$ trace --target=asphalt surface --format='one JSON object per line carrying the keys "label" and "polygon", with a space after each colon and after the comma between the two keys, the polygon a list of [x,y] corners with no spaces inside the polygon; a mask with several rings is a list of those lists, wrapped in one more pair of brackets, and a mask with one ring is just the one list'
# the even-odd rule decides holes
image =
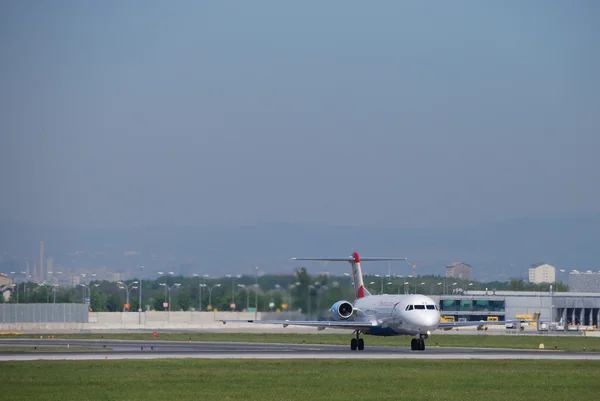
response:
{"label": "asphalt surface", "polygon": [[[364,351],[351,351],[348,346],[334,345],[256,343],[164,341],[152,340],[76,340],[1,339],[0,344],[0,361],[35,360],[70,360],[192,358],[217,359],[247,358],[262,359],[295,359],[299,358],[318,359],[352,359],[361,358],[384,359],[565,359],[577,360],[584,359],[600,360],[600,353],[570,352],[547,350],[513,350],[482,348],[446,348],[430,346],[424,351],[413,351],[408,347],[370,346],[366,345]],[[68,347],[75,348],[81,347],[98,349],[89,351],[40,351],[45,347]],[[38,351],[26,352],[3,351],[7,347],[38,347]]]}

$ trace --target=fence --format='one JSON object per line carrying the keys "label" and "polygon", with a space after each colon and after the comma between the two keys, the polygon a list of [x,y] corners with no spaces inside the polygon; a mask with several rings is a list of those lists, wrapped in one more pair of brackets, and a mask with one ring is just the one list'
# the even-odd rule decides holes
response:
{"label": "fence", "polygon": [[89,314],[88,309],[88,305],[84,304],[65,303],[65,304],[53,304],[0,304],[0,323],[87,323]]}

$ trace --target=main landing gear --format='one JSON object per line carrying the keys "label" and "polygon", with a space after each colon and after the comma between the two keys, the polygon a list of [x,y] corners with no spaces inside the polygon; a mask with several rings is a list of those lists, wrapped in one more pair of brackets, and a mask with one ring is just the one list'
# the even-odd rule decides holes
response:
{"label": "main landing gear", "polygon": [[351,348],[351,350],[364,350],[364,339],[360,338],[359,339],[360,331],[357,330],[355,333],[357,337],[352,339],[350,344]]}
{"label": "main landing gear", "polygon": [[425,349],[425,344],[423,336],[418,338],[413,338],[411,341],[411,350],[417,350],[424,351]]}

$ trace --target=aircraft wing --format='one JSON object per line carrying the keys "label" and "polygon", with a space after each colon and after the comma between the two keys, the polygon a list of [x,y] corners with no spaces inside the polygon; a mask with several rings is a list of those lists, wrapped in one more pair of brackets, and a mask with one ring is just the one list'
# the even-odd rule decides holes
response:
{"label": "aircraft wing", "polygon": [[539,322],[536,320],[516,320],[494,321],[485,321],[481,320],[479,321],[472,321],[450,322],[440,322],[438,325],[439,328],[458,327],[472,326],[487,325],[503,325],[511,323],[528,323]]}
{"label": "aircraft wing", "polygon": [[310,327],[316,327],[322,330],[326,328],[342,329],[359,330],[377,327],[377,323],[373,322],[347,321],[302,321],[280,320],[221,320],[222,324],[231,323],[242,323],[265,324],[283,325],[284,328],[290,325]]}

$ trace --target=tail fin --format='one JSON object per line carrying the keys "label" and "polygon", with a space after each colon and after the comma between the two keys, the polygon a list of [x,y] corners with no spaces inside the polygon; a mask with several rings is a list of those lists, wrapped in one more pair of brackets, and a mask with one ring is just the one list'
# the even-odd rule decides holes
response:
{"label": "tail fin", "polygon": [[362,271],[360,263],[360,257],[358,253],[354,252],[352,256],[354,260],[350,262],[352,266],[353,280],[356,299],[359,299],[371,295],[364,285]]}
{"label": "tail fin", "polygon": [[[364,285],[362,271],[360,263],[361,259],[357,252],[354,252],[351,257],[341,258],[291,258],[291,260],[301,260],[324,261],[344,261],[349,262],[352,266],[353,280],[355,295],[357,299],[371,295]],[[405,260],[407,258],[389,258],[367,257],[362,259],[364,261],[382,261]]]}

